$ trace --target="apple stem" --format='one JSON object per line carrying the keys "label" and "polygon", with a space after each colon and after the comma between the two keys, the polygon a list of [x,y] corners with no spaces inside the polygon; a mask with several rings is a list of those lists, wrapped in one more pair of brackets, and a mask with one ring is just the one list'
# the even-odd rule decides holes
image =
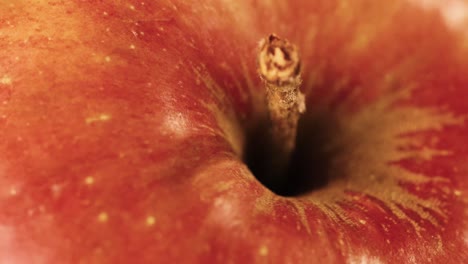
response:
{"label": "apple stem", "polygon": [[295,147],[298,123],[300,115],[305,112],[305,99],[304,94],[300,92],[301,78],[301,63],[297,47],[286,40],[280,38],[272,34],[260,42],[260,50],[258,56],[258,70],[266,88],[266,97],[270,121],[270,133],[273,152],[269,158],[274,169],[274,174],[279,174],[283,175],[288,166],[291,155]]}

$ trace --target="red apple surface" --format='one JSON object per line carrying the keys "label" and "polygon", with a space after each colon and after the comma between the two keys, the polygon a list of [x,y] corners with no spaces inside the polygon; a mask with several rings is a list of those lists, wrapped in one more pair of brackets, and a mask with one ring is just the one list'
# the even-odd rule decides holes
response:
{"label": "red apple surface", "polygon": [[[375,0],[341,1],[337,0],[135,1],[58,1],[2,0],[0,8],[0,263],[29,264],[90,263],[468,263],[468,7],[465,1]],[[296,164],[290,178],[294,191],[279,196],[260,182],[247,157],[251,149],[259,148],[249,131],[267,129],[257,125],[266,114],[265,91],[256,69],[257,41],[271,33],[276,33],[297,45],[302,57],[302,91],[307,95],[307,113],[302,117],[298,134]]]}

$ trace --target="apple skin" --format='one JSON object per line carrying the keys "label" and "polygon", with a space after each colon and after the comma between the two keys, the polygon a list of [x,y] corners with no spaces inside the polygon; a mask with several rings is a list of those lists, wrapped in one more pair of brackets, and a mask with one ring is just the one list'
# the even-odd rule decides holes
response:
{"label": "apple skin", "polygon": [[[468,135],[467,115],[468,73],[467,26],[447,22],[442,12],[444,4],[432,8],[424,1],[383,1],[359,0],[351,2],[330,0],[302,1],[124,1],[7,1],[0,2],[0,198],[0,263],[283,263],[465,263],[468,259]],[[242,160],[247,127],[264,115],[263,90],[255,68],[256,44],[272,31],[298,45],[303,57],[303,89],[308,95],[308,112],[304,122],[319,123],[327,141],[318,152],[329,157],[327,170],[331,180],[323,187],[297,197],[282,197],[274,194],[257,181]],[[311,168],[309,177],[320,177]]]}

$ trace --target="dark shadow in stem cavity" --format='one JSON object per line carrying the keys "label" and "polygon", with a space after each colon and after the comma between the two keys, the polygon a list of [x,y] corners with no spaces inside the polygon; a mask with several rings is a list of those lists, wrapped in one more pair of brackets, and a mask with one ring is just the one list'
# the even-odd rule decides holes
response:
{"label": "dark shadow in stem cavity", "polygon": [[246,162],[249,168],[258,180],[268,188],[275,193],[282,196],[298,196],[324,187],[332,179],[331,170],[332,172],[331,164],[333,157],[337,154],[338,150],[331,150],[327,145],[333,138],[336,133],[336,123],[332,117],[327,115],[305,115],[299,120],[299,124],[295,150],[291,157],[287,170],[281,173],[274,171],[270,158],[270,153],[275,150],[271,143],[269,133],[269,123],[268,118],[261,118],[260,121],[250,128],[247,137],[244,156]]}

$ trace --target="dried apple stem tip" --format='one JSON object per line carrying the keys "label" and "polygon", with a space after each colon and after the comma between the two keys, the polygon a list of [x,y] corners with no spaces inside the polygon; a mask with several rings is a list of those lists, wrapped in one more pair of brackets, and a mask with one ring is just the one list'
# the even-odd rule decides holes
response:
{"label": "dried apple stem tip", "polygon": [[274,147],[279,152],[275,162],[279,162],[288,163],[291,154],[295,147],[298,122],[300,115],[305,112],[305,96],[300,92],[301,76],[301,64],[299,54],[297,48],[286,40],[278,38],[276,35],[272,34],[260,42],[260,51],[258,55],[258,70],[263,81],[266,87],[266,96],[271,123],[271,134]]}

